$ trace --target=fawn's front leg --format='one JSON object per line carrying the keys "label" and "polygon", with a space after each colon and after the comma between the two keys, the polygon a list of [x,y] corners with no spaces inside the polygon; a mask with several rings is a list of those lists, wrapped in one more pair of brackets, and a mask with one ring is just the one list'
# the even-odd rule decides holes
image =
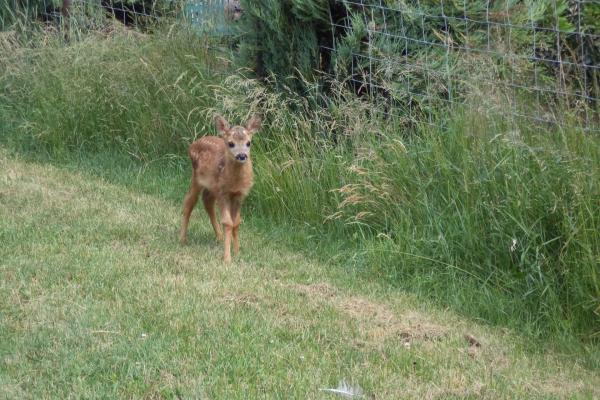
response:
{"label": "fawn's front leg", "polygon": [[241,204],[237,204],[236,208],[232,207],[231,214],[233,221],[233,226],[232,231],[233,241],[234,253],[236,256],[239,255],[240,246],[239,243],[239,228],[241,221]]}
{"label": "fawn's front leg", "polygon": [[231,263],[231,258],[230,249],[231,245],[232,231],[233,229],[231,225],[225,225],[225,226],[224,251],[223,261],[228,264]]}
{"label": "fawn's front leg", "polygon": [[231,216],[231,211],[230,209],[231,205],[229,201],[224,199],[220,201],[221,221],[224,227],[224,251],[223,260],[226,264],[231,262],[231,256],[230,251],[232,235],[233,227],[233,222]]}
{"label": "fawn's front leg", "polygon": [[224,254],[223,259],[225,263],[231,263],[231,245],[232,237],[233,235],[234,249],[236,256],[239,252],[239,246],[238,231],[240,220],[240,210],[241,202],[236,199],[233,200],[223,201],[221,207],[221,217],[225,232],[224,243]]}

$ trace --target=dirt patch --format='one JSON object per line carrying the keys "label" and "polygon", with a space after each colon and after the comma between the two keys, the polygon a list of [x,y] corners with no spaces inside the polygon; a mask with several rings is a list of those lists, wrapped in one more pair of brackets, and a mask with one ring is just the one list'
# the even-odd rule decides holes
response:
{"label": "dirt patch", "polygon": [[234,307],[241,307],[248,308],[259,309],[262,302],[259,297],[251,293],[236,293],[228,292],[224,294],[218,301],[224,304],[232,305]]}
{"label": "dirt patch", "polygon": [[[592,398],[596,399],[600,398],[600,381],[597,374],[592,378],[582,366],[576,364],[572,364],[568,367],[557,361],[554,357],[547,355],[542,366],[551,366],[554,372],[550,373],[541,366],[533,364],[528,367],[537,372],[532,375],[536,378],[532,379],[531,390],[533,392],[542,393],[561,398]],[[572,396],[577,393],[579,396]]]}
{"label": "dirt patch", "polygon": [[338,295],[337,289],[326,283],[314,283],[316,284],[303,285],[305,284],[290,285],[286,285],[295,291],[305,295],[311,299],[318,298],[324,299],[331,298]]}
{"label": "dirt patch", "polygon": [[425,316],[415,311],[411,310],[404,313],[396,313],[386,304],[375,302],[361,296],[346,297],[335,288],[326,283],[286,285],[295,291],[304,295],[312,302],[326,303],[334,307],[357,322],[360,335],[357,345],[361,346],[381,344],[387,340],[400,340],[408,344],[414,340],[433,340],[446,336],[449,330],[433,322]]}
{"label": "dirt patch", "polygon": [[[533,392],[539,392],[564,398],[570,398],[575,393],[585,394],[588,388],[588,387],[583,380],[578,380],[574,381],[569,379],[569,376],[561,376],[560,378],[556,377],[543,381],[536,385],[531,385],[534,388]],[[600,394],[600,389],[594,388],[590,388],[589,392],[590,398],[599,398]]]}

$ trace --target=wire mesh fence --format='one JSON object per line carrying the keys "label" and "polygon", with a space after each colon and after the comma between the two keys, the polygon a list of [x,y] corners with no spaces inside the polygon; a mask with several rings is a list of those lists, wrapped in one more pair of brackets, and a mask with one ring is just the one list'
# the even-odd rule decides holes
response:
{"label": "wire mesh fence", "polygon": [[196,28],[204,33],[217,35],[231,33],[229,21],[237,19],[241,16],[241,9],[238,1],[232,0],[90,0],[28,0],[24,2],[20,0],[4,0],[8,9],[17,10],[18,13],[29,13],[32,18],[39,18],[47,22],[58,22],[68,16],[74,19],[87,19],[88,22],[99,16],[111,17],[127,26],[134,27],[143,27],[164,17],[184,18]]}
{"label": "wire mesh fence", "polygon": [[[382,112],[394,114],[409,121],[425,121],[438,124],[440,111],[459,105],[470,107],[481,113],[501,114],[511,118],[524,119],[534,124],[577,127],[589,131],[600,132],[600,0],[420,0],[409,2],[402,0],[295,0],[293,4],[311,3],[327,9],[331,38],[320,42],[320,56],[328,63],[320,69],[348,83],[359,96],[367,95],[383,103]],[[67,16],[103,15],[114,18],[129,26],[143,26],[168,15],[187,19],[203,33],[214,35],[230,34],[234,29],[230,22],[244,17],[242,5],[252,3],[229,0],[32,0],[28,4],[34,4],[47,20],[58,20]],[[263,1],[259,7],[270,7]]]}
{"label": "wire mesh fence", "polygon": [[142,28],[168,15],[175,15],[178,11],[178,1],[164,0],[0,0],[0,30],[12,30],[17,26],[23,27],[31,22],[43,22],[49,27],[73,27],[84,31],[97,29],[109,24],[111,18],[128,27],[138,27]]}
{"label": "wire mesh fence", "polygon": [[398,105],[401,113],[408,119],[434,121],[437,110],[460,103],[475,107],[482,112],[499,112],[512,118],[527,119],[532,123],[580,127],[588,131],[598,131],[600,84],[600,2],[587,0],[511,1],[488,1],[444,0],[407,2],[400,0],[343,0],[342,12],[331,14],[332,45],[323,49],[332,53],[336,75],[346,75],[358,94],[367,93]]}

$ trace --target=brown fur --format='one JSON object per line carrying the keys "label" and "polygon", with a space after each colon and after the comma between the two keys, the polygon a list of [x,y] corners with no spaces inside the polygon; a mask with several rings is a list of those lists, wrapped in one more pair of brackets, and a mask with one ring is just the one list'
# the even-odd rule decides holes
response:
{"label": "brown fur", "polygon": [[[251,142],[252,136],[260,127],[260,118],[254,117],[248,121],[245,127],[239,126],[230,127],[229,123],[221,117],[216,117],[217,130],[221,133],[221,137],[207,136],[201,138],[190,145],[189,153],[192,163],[192,175],[190,188],[184,199],[183,218],[180,234],[180,240],[183,245],[187,240],[187,230],[191,213],[201,193],[203,202],[218,240],[224,240],[224,254],[223,259],[228,264],[231,260],[230,250],[232,238],[235,254],[239,254],[239,226],[241,222],[241,205],[253,185],[253,177],[252,164],[250,157],[250,148],[247,144]],[[219,206],[221,220],[225,233],[224,237],[216,217],[215,204]]]}

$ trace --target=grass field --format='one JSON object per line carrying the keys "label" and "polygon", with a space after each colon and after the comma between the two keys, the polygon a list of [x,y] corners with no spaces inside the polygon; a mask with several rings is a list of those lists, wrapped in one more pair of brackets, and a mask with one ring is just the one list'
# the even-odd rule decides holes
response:
{"label": "grass field", "polygon": [[[190,245],[181,248],[177,241],[180,206],[167,198],[184,194],[182,185],[173,187],[158,172],[122,171],[119,184],[109,182],[77,164],[62,166],[28,161],[2,150],[0,157],[0,273],[3,277],[0,292],[0,397],[5,398],[297,398],[336,398],[320,389],[336,387],[341,380],[361,387],[367,398],[592,398],[600,396],[600,377],[592,370],[584,368],[584,360],[538,344],[505,329],[486,327],[388,287],[292,251],[260,234],[251,220],[242,227],[242,257],[228,267],[220,262],[221,247],[213,239],[206,216],[199,212],[192,219]],[[166,173],[175,181],[183,180],[174,169]],[[465,335],[475,337],[481,346],[471,345]],[[165,197],[154,183],[163,181]]]}
{"label": "grass field", "polygon": [[[600,396],[599,300],[600,296],[600,140],[576,129],[557,129],[496,118],[476,99],[467,109],[439,110],[441,129],[377,116],[377,106],[334,87],[334,97],[324,99],[316,91],[301,97],[255,80],[246,70],[235,70],[227,47],[174,24],[144,35],[116,26],[74,33],[70,44],[56,31],[23,27],[0,34],[0,398],[334,398],[322,389],[336,387],[341,380],[362,387],[366,398],[596,398]],[[241,233],[242,256],[229,266],[220,264],[221,247],[212,236],[206,215],[200,209],[192,215],[189,247],[177,244],[182,200],[190,180],[186,146],[196,137],[214,132],[213,115],[220,112],[236,124],[257,111],[265,122],[253,145],[256,183],[244,209]]]}

